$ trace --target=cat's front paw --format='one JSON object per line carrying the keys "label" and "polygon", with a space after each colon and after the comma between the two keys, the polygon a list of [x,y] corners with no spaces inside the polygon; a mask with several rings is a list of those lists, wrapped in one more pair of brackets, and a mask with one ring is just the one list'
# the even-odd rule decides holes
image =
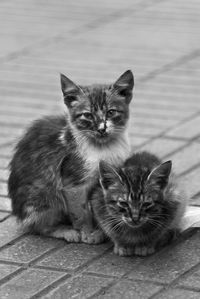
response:
{"label": "cat's front paw", "polygon": [[155,252],[155,248],[154,247],[140,246],[136,246],[134,250],[134,254],[138,256],[145,256],[153,254]]}
{"label": "cat's front paw", "polygon": [[104,242],[105,240],[105,236],[103,232],[99,230],[95,230],[91,232],[92,231],[83,231],[85,230],[81,231],[81,242],[89,244],[99,244]]}
{"label": "cat's front paw", "polygon": [[115,244],[114,247],[114,253],[120,256],[129,256],[133,255],[134,251],[134,249],[130,247],[124,247],[117,244]]}
{"label": "cat's front paw", "polygon": [[74,229],[66,228],[62,228],[58,229],[50,234],[51,237],[53,237],[66,240],[67,242],[74,243],[79,243],[81,241],[81,237],[80,232]]}

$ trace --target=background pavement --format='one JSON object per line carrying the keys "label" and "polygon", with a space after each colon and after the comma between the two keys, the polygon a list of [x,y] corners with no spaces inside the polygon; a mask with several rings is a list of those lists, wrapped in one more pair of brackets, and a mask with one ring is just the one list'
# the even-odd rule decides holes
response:
{"label": "background pavement", "polygon": [[126,258],[118,257],[113,254],[109,244],[95,246],[80,244],[67,244],[61,241],[33,236],[24,236],[19,233],[14,219],[10,215],[10,201],[7,195],[6,181],[8,174],[7,165],[11,157],[14,144],[32,120],[44,115],[62,112],[63,108],[59,79],[60,71],[79,84],[88,84],[98,82],[112,82],[127,69],[132,69],[135,76],[135,92],[131,107],[132,112],[130,131],[132,145],[135,150],[146,149],[158,154],[165,160],[172,159],[174,169],[183,182],[193,205],[200,205],[200,79],[200,48],[199,39],[200,17],[200,2],[196,0],[103,0],[99,1],[89,0],[72,1],[14,0],[7,1],[1,0],[0,5],[0,168],[0,298],[162,298],[200,298],[200,248],[199,243],[200,231],[196,230],[188,232],[178,241],[152,256],[143,258],[136,257]]}

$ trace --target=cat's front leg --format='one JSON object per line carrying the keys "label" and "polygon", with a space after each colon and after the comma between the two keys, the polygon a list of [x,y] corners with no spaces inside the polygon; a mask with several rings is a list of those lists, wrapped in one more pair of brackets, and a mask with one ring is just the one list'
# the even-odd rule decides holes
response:
{"label": "cat's front leg", "polygon": [[134,253],[134,248],[132,247],[119,245],[118,243],[114,243],[114,253],[120,256],[132,256]]}
{"label": "cat's front leg", "polygon": [[68,242],[73,243],[77,243],[81,242],[81,235],[79,231],[67,226],[60,226],[54,231],[48,234],[48,236],[53,237],[60,239],[63,239]]}

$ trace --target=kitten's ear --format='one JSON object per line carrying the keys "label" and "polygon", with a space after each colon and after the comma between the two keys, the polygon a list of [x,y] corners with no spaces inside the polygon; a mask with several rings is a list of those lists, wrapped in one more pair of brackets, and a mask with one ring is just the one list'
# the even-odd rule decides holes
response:
{"label": "kitten's ear", "polygon": [[120,176],[114,168],[107,163],[103,161],[100,161],[99,165],[100,183],[104,191],[105,190],[106,190],[113,185],[120,182],[121,184],[121,178]]}
{"label": "kitten's ear", "polygon": [[158,186],[160,189],[164,189],[167,186],[169,177],[171,170],[172,166],[172,162],[170,161],[168,161],[161,164],[153,170],[152,171],[149,175],[147,179],[147,181],[153,184]]}
{"label": "kitten's ear", "polygon": [[127,103],[131,103],[130,102],[132,98],[132,92],[134,85],[134,79],[133,74],[131,70],[127,70],[127,71],[123,73],[115,83],[114,82],[113,88],[116,89],[116,90],[118,94],[126,99]]}
{"label": "kitten's ear", "polygon": [[60,73],[61,87],[63,93],[64,99],[65,104],[70,108],[74,103],[78,101],[78,96],[82,95],[84,94],[81,88],[78,86],[72,81],[64,75]]}

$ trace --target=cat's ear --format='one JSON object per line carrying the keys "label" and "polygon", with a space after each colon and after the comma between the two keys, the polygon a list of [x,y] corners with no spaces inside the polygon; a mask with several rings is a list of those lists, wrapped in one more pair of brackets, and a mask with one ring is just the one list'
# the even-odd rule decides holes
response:
{"label": "cat's ear", "polygon": [[171,161],[167,161],[159,165],[159,166],[152,170],[152,171],[149,175],[147,179],[147,181],[153,184],[158,186],[160,189],[164,189],[167,186],[169,178],[170,172],[171,174],[172,163]]}
{"label": "cat's ear", "polygon": [[132,98],[132,92],[134,85],[134,79],[133,74],[131,70],[127,70],[127,71],[123,73],[113,85],[113,88],[116,90],[119,95],[125,98],[127,103],[131,103],[130,102]]}
{"label": "cat's ear", "polygon": [[102,189],[106,191],[109,188],[120,182],[121,184],[121,178],[120,176],[114,168],[107,163],[103,161],[100,161],[99,165],[99,169],[100,181],[99,179]]}
{"label": "cat's ear", "polygon": [[63,93],[64,99],[65,104],[70,108],[74,105],[73,104],[79,100],[81,94],[83,96],[84,94],[81,88],[68,78],[65,75],[61,74],[60,73],[61,87]]}

